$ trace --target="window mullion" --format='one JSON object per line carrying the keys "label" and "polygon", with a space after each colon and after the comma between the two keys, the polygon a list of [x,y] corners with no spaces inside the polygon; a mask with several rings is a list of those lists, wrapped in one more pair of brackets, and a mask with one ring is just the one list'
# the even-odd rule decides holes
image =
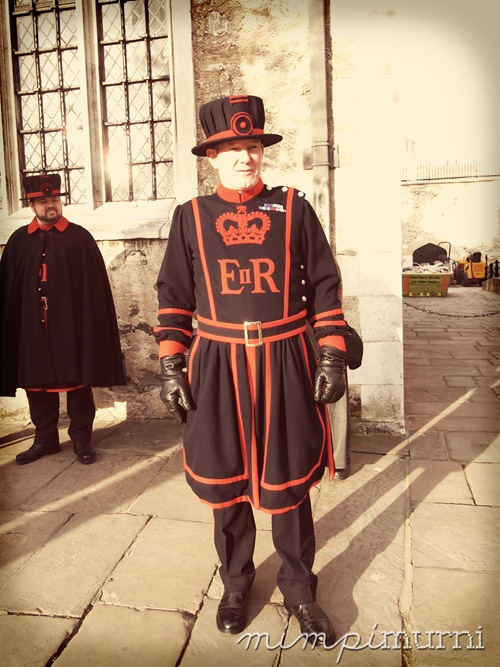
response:
{"label": "window mullion", "polygon": [[86,181],[87,201],[91,203],[93,207],[98,207],[106,201],[103,152],[102,119],[103,114],[99,81],[98,39],[96,17],[94,0],[76,0],[77,31],[81,77],[81,90],[82,100],[87,102],[82,105],[82,112],[83,134],[85,141],[83,148],[85,164],[89,166],[86,171]]}

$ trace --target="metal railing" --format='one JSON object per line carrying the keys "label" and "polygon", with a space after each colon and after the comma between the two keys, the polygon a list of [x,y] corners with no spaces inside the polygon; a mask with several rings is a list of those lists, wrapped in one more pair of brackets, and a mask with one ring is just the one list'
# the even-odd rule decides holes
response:
{"label": "metal railing", "polygon": [[499,274],[499,260],[497,259],[488,263],[488,258],[486,257],[487,266],[485,270],[485,278],[488,279],[496,277],[496,278],[500,277]]}
{"label": "metal railing", "polygon": [[425,181],[480,178],[500,176],[500,156],[496,155],[488,158],[478,159],[467,161],[448,161],[440,163],[414,161],[413,163],[407,163],[403,165],[402,174],[402,182],[415,181]]}

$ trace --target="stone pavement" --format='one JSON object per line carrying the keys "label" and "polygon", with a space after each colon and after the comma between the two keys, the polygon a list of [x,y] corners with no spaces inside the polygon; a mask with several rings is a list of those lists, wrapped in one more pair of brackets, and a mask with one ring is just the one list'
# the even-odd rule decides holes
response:
{"label": "stone pavement", "polygon": [[99,457],[94,465],[82,466],[75,459],[62,422],[63,451],[26,466],[16,466],[14,456],[31,444],[31,425],[2,424],[0,447],[0,666],[5,667],[221,667],[232,666],[285,667],[333,665],[376,667],[500,666],[500,563],[498,545],[500,517],[500,423],[498,370],[500,355],[500,296],[477,288],[450,288],[447,298],[404,298],[404,326],[406,435],[353,434],[351,476],[342,482],[325,479],[313,493],[317,531],[318,600],[331,617],[341,641],[331,651],[306,646],[295,620],[289,620],[274,580],[279,563],[273,549],[268,515],[257,514],[256,581],[251,595],[249,628],[240,636],[225,636],[216,631],[215,614],[222,590],[213,543],[211,512],[195,498],[183,479],[180,429],[167,421],[97,421],[94,441]]}

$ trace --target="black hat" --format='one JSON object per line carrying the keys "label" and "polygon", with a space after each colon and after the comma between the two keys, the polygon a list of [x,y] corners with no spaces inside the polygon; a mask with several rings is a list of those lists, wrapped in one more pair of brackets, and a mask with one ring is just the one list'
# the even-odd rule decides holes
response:
{"label": "black hat", "polygon": [[51,174],[42,174],[30,176],[23,176],[23,183],[26,194],[25,200],[54,196],[58,196],[66,194],[61,192],[61,176],[56,173]]}
{"label": "black hat", "polygon": [[270,134],[264,133],[265,114],[263,102],[260,97],[245,95],[217,99],[202,106],[199,112],[200,121],[207,140],[192,148],[192,153],[201,157],[206,156],[206,150],[218,143],[255,137],[260,139],[264,146],[271,146],[281,141],[283,137],[278,134]]}

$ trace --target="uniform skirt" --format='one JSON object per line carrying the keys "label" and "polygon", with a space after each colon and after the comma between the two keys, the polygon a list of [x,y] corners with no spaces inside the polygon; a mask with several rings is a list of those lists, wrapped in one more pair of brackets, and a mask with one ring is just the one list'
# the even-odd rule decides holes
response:
{"label": "uniform skirt", "polygon": [[247,501],[256,508],[272,513],[280,513],[296,507],[322,478],[326,467],[333,473],[334,468],[327,409],[313,400],[313,380],[317,362],[313,347],[307,336],[302,334],[253,347],[235,343],[220,342],[197,335],[189,353],[188,375],[195,408],[188,412],[184,435],[184,461],[187,481],[199,498],[214,508],[220,508]]}

